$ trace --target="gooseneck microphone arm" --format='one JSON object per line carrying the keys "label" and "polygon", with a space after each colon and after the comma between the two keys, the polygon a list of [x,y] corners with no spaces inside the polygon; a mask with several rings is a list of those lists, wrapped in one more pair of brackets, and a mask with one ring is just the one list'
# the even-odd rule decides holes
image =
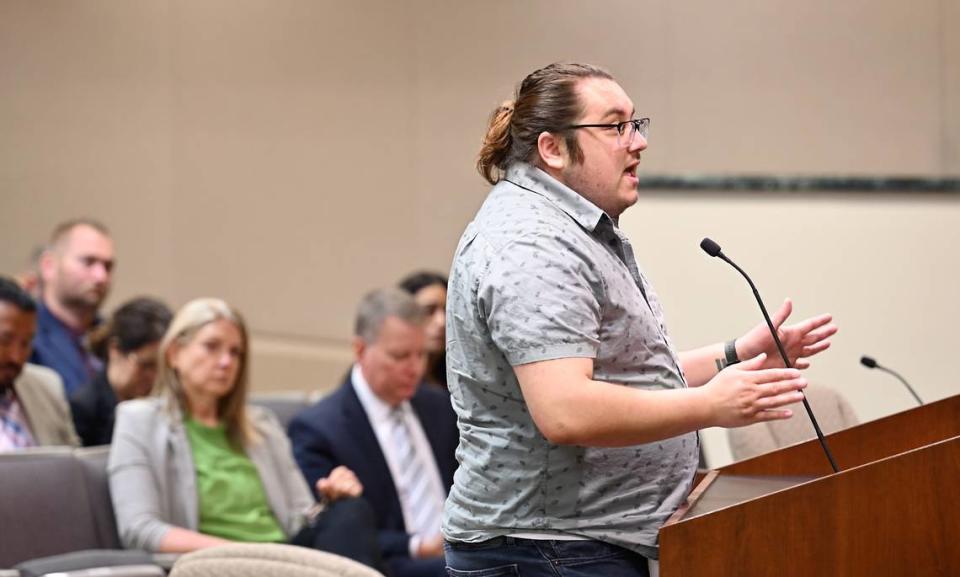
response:
{"label": "gooseneck microphone arm", "polygon": [[[778,333],[771,320],[765,306],[755,285],[746,272],[724,254],[717,243],[708,238],[704,238],[699,245],[710,257],[718,257],[729,264],[743,276],[750,286],[783,361],[786,368],[793,368],[780,339]],[[820,444],[834,472],[840,472],[812,409],[805,395],[801,391],[803,405],[812,424]]]}
{"label": "gooseneck microphone arm", "polygon": [[888,373],[897,378],[907,389],[915,399],[920,406],[924,405],[924,403],[916,392],[908,382],[897,372],[876,362],[872,357],[866,356],[862,356],[860,361],[865,367],[873,369],[875,368]]}

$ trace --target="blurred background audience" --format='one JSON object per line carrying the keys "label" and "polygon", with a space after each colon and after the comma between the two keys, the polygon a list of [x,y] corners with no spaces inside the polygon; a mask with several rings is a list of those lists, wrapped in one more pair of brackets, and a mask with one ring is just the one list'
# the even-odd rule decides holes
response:
{"label": "blurred background audience", "polygon": [[62,382],[54,371],[27,363],[36,326],[37,315],[34,300],[12,279],[0,277],[0,453],[32,447],[57,445],[70,446],[79,445],[65,397]]}
{"label": "blurred background audience", "polygon": [[427,356],[426,326],[433,320],[411,295],[395,287],[368,292],[357,308],[353,346],[356,361],[348,377],[337,390],[294,418],[289,427],[295,457],[308,482],[324,477],[341,465],[354,470],[366,489],[365,496],[376,515],[381,550],[394,577],[429,577],[446,575],[440,530],[444,502],[457,467],[455,453],[459,437],[455,417],[447,391],[422,384]]}
{"label": "blurred background audience", "polygon": [[103,369],[92,379],[73,392],[69,399],[76,430],[85,446],[109,444],[112,436],[116,406],[120,402],[146,396],[152,389],[157,373],[159,344],[172,318],[171,310],[159,300],[148,297],[138,297],[125,303],[115,310],[112,316],[93,330],[89,338],[90,348],[103,364]]}
{"label": "blurred background audience", "polygon": [[63,222],[56,227],[40,260],[41,298],[38,304],[37,327],[31,362],[49,367],[60,375],[68,395],[93,377],[102,367],[102,363],[86,346],[85,339],[89,332],[99,321],[98,312],[111,287],[114,258],[113,242],[106,227],[93,219],[82,218]]}
{"label": "blurred background audience", "polygon": [[446,389],[446,313],[447,277],[437,272],[421,271],[410,274],[400,281],[399,287],[411,294],[425,312],[427,319],[424,325],[424,333],[428,356],[425,377],[427,383]]}
{"label": "blurred background audience", "polygon": [[314,484],[318,496],[327,503],[326,509],[311,518],[315,501],[291,454],[290,443],[272,413],[247,404],[249,343],[245,325],[239,313],[220,299],[197,299],[186,304],[175,316],[159,347],[160,363],[154,397],[127,401],[118,405],[114,435],[107,468],[119,535],[125,546],[160,552],[188,552],[233,541],[254,542],[287,542],[343,555],[377,568],[380,564],[372,516],[365,501],[359,498],[363,488],[352,471],[340,466]]}

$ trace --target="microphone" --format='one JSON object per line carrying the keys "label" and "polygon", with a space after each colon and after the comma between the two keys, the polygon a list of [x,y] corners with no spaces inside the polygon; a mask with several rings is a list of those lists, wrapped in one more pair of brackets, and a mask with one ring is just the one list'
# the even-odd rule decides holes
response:
{"label": "microphone", "polygon": [[862,356],[860,360],[861,364],[868,368],[872,369],[876,368],[895,376],[905,386],[915,399],[920,406],[924,405],[924,403],[915,391],[905,379],[898,373],[877,363],[876,360],[868,356]]}
{"label": "microphone", "polygon": [[[701,249],[712,257],[718,257],[729,264],[746,279],[752,290],[784,364],[788,368],[793,368],[780,340],[776,329],[773,325],[763,302],[755,285],[746,272],[724,254],[718,244],[711,239],[705,237],[700,244]],[[803,398],[802,402],[815,431],[820,444],[834,472],[840,472],[805,394],[801,392]]]}
{"label": "microphone", "polygon": [[[720,256],[722,253],[721,248],[716,242],[706,236],[701,242],[700,246],[709,256],[714,257]],[[726,258],[724,255],[724,261]]]}

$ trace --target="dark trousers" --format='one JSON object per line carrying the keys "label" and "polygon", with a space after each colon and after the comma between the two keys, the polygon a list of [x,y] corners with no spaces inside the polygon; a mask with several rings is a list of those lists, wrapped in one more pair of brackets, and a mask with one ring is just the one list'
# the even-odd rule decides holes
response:
{"label": "dark trousers", "polygon": [[363,498],[349,498],[334,501],[320,514],[313,524],[306,526],[290,539],[290,543],[296,545],[336,554],[365,564],[383,573],[386,572],[380,553],[374,516],[369,504]]}
{"label": "dark trousers", "polygon": [[386,563],[390,571],[388,574],[392,577],[444,577],[447,575],[445,567],[446,565],[443,557],[422,559],[416,559],[408,557],[395,556],[397,557],[387,557]]}
{"label": "dark trousers", "polygon": [[614,545],[596,541],[536,540],[502,537],[475,544],[447,542],[445,548],[448,575],[452,577],[500,577],[505,576],[538,577],[649,577],[647,559],[641,555]]}

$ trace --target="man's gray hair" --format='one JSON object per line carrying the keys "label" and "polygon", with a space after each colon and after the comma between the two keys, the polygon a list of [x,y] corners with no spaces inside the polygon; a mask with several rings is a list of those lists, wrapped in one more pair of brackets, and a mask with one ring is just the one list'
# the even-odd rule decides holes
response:
{"label": "man's gray hair", "polygon": [[416,303],[413,296],[400,289],[391,287],[374,290],[365,295],[358,306],[355,327],[355,335],[370,343],[376,341],[383,325],[388,317],[396,317],[405,322],[416,325],[422,325],[426,320],[426,314],[422,307]]}

